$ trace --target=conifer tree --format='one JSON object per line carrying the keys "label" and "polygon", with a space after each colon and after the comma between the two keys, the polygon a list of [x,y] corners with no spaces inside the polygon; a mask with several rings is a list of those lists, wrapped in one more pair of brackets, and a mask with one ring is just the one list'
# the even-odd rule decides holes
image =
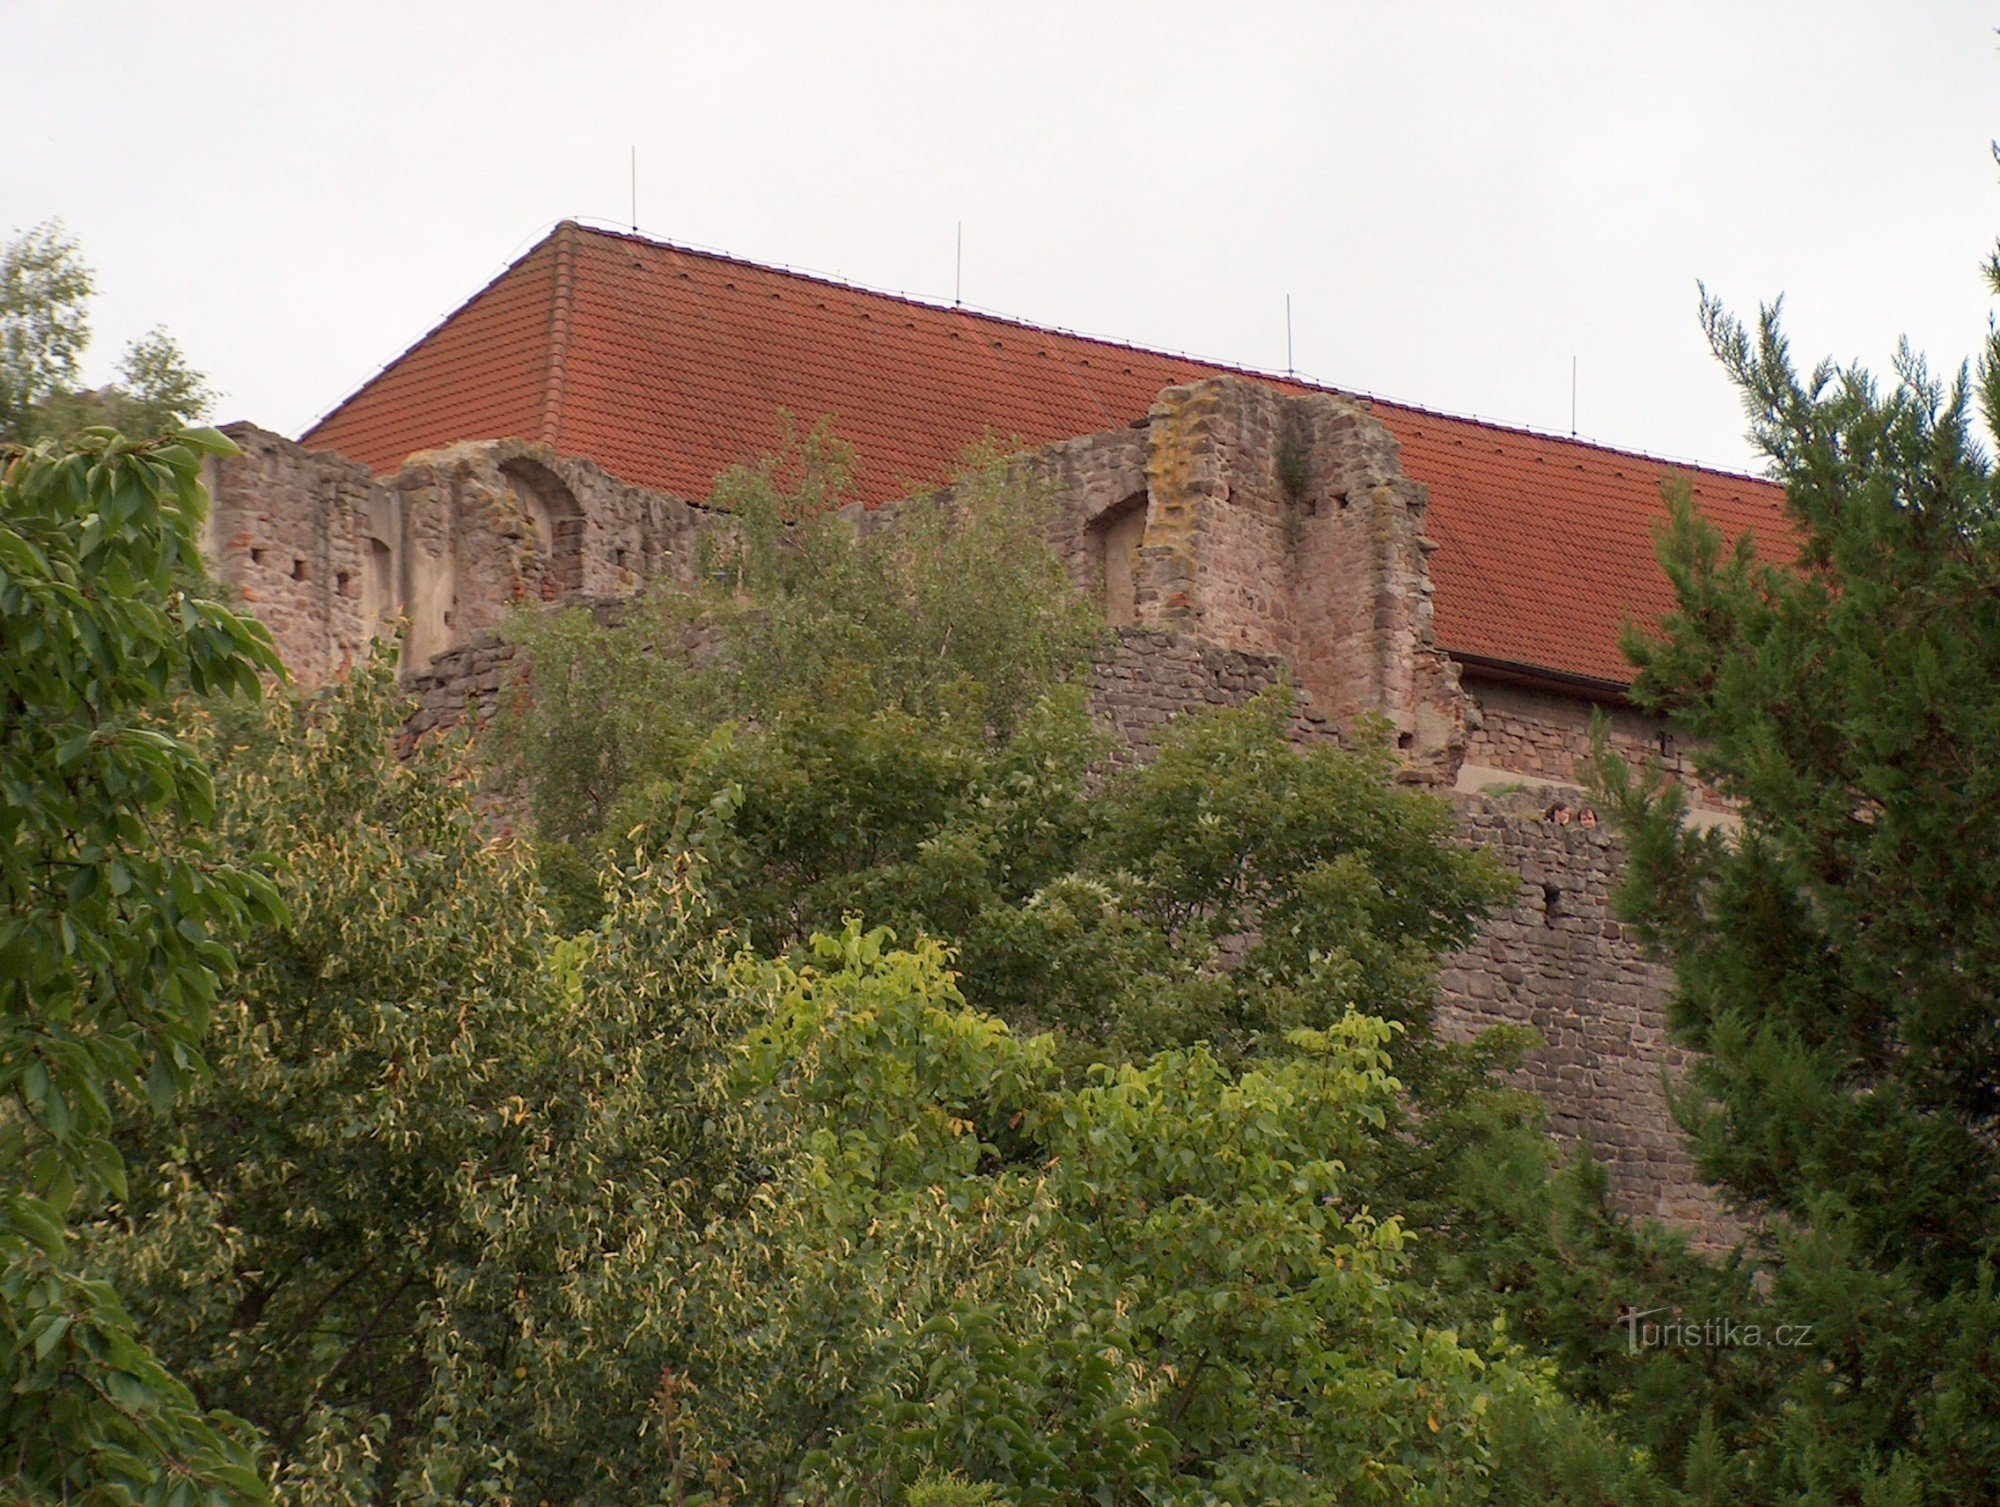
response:
{"label": "conifer tree", "polygon": [[[1903,345],[1886,389],[1860,367],[1797,369],[1773,305],[1749,328],[1704,294],[1704,328],[1749,411],[1752,435],[1785,490],[1790,539],[1726,544],[1679,495],[1659,549],[1678,602],[1658,636],[1628,635],[1637,699],[1696,745],[1698,772],[1738,805],[1739,833],[1690,832],[1681,797],[1603,762],[1634,846],[1624,905],[1677,966],[1676,1029],[1704,1055],[1683,1108],[1708,1176],[1766,1220],[1772,1320],[1810,1327],[1761,1418],[1737,1431],[1734,1460],[1709,1460],[1716,1487],[1781,1500],[1902,1503],[2000,1500],[2000,1302],[1993,1287],[2000,1214],[2000,483],[1977,429],[2000,435],[2000,334],[1989,333],[1981,359],[1945,380]],[[1986,271],[2000,292],[2000,255]]]}

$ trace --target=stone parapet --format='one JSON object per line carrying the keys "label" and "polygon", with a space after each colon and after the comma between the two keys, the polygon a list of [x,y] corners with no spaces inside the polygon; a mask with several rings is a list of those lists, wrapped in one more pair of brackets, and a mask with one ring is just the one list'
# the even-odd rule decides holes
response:
{"label": "stone parapet", "polygon": [[1143,763],[1157,752],[1162,734],[1173,719],[1195,711],[1239,707],[1266,691],[1289,686],[1301,700],[1293,718],[1293,739],[1307,745],[1338,744],[1341,734],[1293,685],[1289,667],[1281,657],[1220,648],[1166,628],[1115,629],[1091,664],[1089,706],[1096,722],[1110,734],[1112,765]]}
{"label": "stone parapet", "polygon": [[1569,786],[1585,783],[1592,753],[1591,732],[1593,717],[1603,718],[1609,749],[1634,765],[1655,768],[1682,787],[1697,811],[1720,817],[1730,814],[1729,804],[1718,792],[1700,782],[1686,749],[1660,719],[1608,698],[1596,700],[1468,673],[1469,717],[1465,765]]}

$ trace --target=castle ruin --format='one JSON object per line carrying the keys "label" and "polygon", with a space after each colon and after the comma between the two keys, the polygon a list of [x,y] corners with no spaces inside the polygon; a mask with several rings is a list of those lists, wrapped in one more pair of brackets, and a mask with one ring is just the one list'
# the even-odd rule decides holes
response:
{"label": "castle ruin", "polygon": [[[1449,471],[1467,423],[1425,414],[1401,424],[1378,404],[1278,380],[1128,351],[1116,379],[1012,429],[1028,443],[1016,459],[1052,493],[1051,544],[1113,628],[1092,673],[1092,710],[1122,746],[1143,758],[1168,720],[1192,708],[1238,704],[1280,682],[1302,693],[1301,739],[1336,738],[1359,717],[1387,720],[1409,779],[1455,800],[1463,839],[1495,850],[1520,880],[1515,897],[1443,971],[1439,1029],[1461,1038],[1498,1023],[1532,1026],[1546,1043],[1520,1075],[1544,1100],[1557,1136],[1588,1142],[1607,1165],[1620,1209],[1688,1229],[1698,1247],[1724,1247],[1739,1228],[1699,1179],[1667,1107],[1668,1086],[1687,1064],[1664,1030],[1665,969],[1649,961],[1607,907],[1619,854],[1575,784],[1593,712],[1609,717],[1614,747],[1681,772],[1667,731],[1626,704],[1603,624],[1659,608],[1661,582],[1596,578],[1569,600],[1509,607],[1504,569],[1521,520],[1496,504],[1477,550],[1461,548],[1485,506],[1469,485],[1534,515],[1542,465],[1560,533],[1563,507],[1619,504],[1656,486],[1660,468],[1627,456],[1471,425],[1472,459]],[[306,684],[333,678],[400,621],[418,730],[489,718],[514,663],[498,627],[520,605],[605,602],[658,582],[692,583],[699,538],[718,523],[692,479],[769,447],[762,397],[728,389],[784,320],[755,301],[817,305],[789,337],[802,349],[837,345],[857,318],[905,368],[823,372],[793,411],[826,414],[861,448],[899,422],[938,451],[977,438],[979,411],[952,411],[951,379],[999,395],[1002,419],[1038,413],[1006,342],[1067,356],[1072,374],[1106,358],[1099,344],[934,308],[711,258],[697,270],[751,301],[724,320],[674,248],[565,225],[298,443],[245,424],[228,429],[244,454],[214,466],[207,553],[214,570],[269,627],[288,666]],[[696,392],[685,404],[634,387],[622,344],[650,338],[630,309],[656,294],[677,332],[652,338],[661,384]],[[1779,529],[1774,495],[1743,478],[1707,479],[1725,522]],[[1095,414],[1162,374],[1136,413],[1052,436],[1049,428]],[[909,475],[863,477],[861,505],[883,506],[916,490]],[[587,292],[594,275],[601,294],[630,305],[618,334],[599,322]],[[1549,560],[1524,560],[1518,576],[1547,596]],[[985,365],[961,371],[950,341],[972,341]],[[937,382],[905,393],[910,367],[929,359]],[[701,344],[727,324],[739,339],[726,356]],[[1065,376],[1037,369],[1038,390],[1064,392]],[[1693,791],[1708,819],[1727,820],[1706,792]],[[525,398],[496,376],[512,359]]]}

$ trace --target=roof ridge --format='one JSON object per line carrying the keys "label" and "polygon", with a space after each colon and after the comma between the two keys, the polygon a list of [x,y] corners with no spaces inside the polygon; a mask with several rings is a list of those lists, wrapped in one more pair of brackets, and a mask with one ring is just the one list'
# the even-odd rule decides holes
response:
{"label": "roof ridge", "polygon": [[1622,447],[1575,435],[1543,430],[1479,416],[1455,413],[1401,400],[1366,394],[1347,394],[1364,398],[1370,405],[1406,415],[1458,425],[1468,425],[1499,434],[1532,439],[1588,451],[1603,456],[1643,462],[1783,492],[1783,484],[1765,476],[1643,450]]}
{"label": "roof ridge", "polygon": [[581,228],[572,220],[564,219],[552,234],[554,246],[549,343],[549,359],[540,438],[544,444],[557,445],[561,413],[567,383],[567,362],[573,302],[574,233]]}

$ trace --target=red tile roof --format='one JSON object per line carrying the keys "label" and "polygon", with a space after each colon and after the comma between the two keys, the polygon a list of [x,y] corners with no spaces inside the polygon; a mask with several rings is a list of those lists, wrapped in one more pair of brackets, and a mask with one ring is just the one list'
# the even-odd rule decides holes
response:
{"label": "red tile roof", "polygon": [[[968,441],[988,432],[1033,445],[1126,425],[1145,414],[1161,387],[1216,375],[1246,375],[1295,391],[1310,385],[898,297],[565,222],[302,437],[384,472],[415,451],[467,439],[526,437],[593,460],[622,479],[682,497],[703,498],[718,472],[772,448],[782,410],[806,423],[825,415],[858,455],[857,494],[871,504],[904,495],[946,477]],[[1461,657],[1622,684],[1630,677],[1615,644],[1622,620],[1656,621],[1671,599],[1651,549],[1662,478],[1680,474],[1726,534],[1753,530],[1781,549],[1786,536],[1779,489],[1769,483],[1378,401],[1371,406],[1401,443],[1406,472],[1429,487],[1437,641]]]}

